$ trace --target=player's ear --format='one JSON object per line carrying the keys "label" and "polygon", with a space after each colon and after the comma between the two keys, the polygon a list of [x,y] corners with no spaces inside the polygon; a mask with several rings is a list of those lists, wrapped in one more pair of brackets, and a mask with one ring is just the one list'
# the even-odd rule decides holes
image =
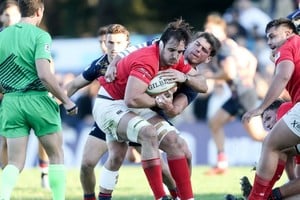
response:
{"label": "player's ear", "polygon": [[205,60],[205,63],[209,63],[212,59],[212,57],[210,56],[206,58],[208,59]]}
{"label": "player's ear", "polygon": [[161,51],[163,49],[164,45],[163,41],[161,39],[159,42],[159,50]]}

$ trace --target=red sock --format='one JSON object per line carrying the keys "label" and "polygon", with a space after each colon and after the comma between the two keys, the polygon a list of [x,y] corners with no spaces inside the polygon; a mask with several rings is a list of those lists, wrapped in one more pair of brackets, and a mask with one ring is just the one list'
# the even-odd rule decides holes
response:
{"label": "red sock", "polygon": [[178,189],[181,200],[186,200],[192,198],[193,198],[193,194],[191,182],[190,178],[190,174],[188,165],[187,161],[185,157],[180,157],[182,158],[170,159],[168,157],[168,163],[172,176],[174,179],[176,183],[177,189]]}
{"label": "red sock", "polygon": [[112,198],[112,193],[105,193],[99,192],[98,197],[99,200],[111,200]]}
{"label": "red sock", "polygon": [[161,163],[160,158],[156,158],[154,159],[146,160],[142,160],[142,166],[143,168],[149,184],[154,194],[156,200],[166,195],[163,187],[162,174]]}
{"label": "red sock", "polygon": [[300,164],[300,155],[297,155],[293,158],[295,158],[295,164]]}
{"label": "red sock", "polygon": [[173,199],[175,199],[180,196],[179,195],[177,188],[172,189],[168,188],[170,194]]}
{"label": "red sock", "polygon": [[265,197],[269,197],[270,193],[271,195],[272,189],[273,187],[276,182],[277,181],[279,180],[285,168],[286,162],[282,160],[279,159],[275,173],[269,184],[268,188],[266,192]]}
{"label": "red sock", "polygon": [[248,198],[248,200],[265,200],[266,198],[264,197],[270,183],[270,181],[266,180],[263,179],[256,174],[255,177],[254,184],[252,188],[251,192]]}
{"label": "red sock", "polygon": [[93,194],[84,194],[84,200],[96,200],[96,198],[95,193],[91,193]]}
{"label": "red sock", "polygon": [[49,164],[49,162],[41,159],[39,159],[39,167],[42,168],[47,168]]}

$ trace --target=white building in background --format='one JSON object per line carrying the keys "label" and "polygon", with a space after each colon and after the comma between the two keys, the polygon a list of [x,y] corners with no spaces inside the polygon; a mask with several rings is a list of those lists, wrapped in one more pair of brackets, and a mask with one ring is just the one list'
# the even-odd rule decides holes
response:
{"label": "white building in background", "polygon": [[[54,38],[52,45],[52,54],[54,61],[55,68],[56,72],[61,73],[67,73],[71,72],[76,73],[81,73],[90,63],[101,55],[99,43],[96,37],[94,38]],[[153,39],[159,37],[159,35],[145,35],[131,34],[130,40],[132,45],[139,44]]]}

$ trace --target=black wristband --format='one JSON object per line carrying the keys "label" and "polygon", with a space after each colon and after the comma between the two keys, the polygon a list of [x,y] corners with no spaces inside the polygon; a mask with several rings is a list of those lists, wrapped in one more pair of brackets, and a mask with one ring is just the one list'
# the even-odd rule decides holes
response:
{"label": "black wristband", "polygon": [[66,110],[68,112],[70,112],[76,109],[77,108],[76,104],[75,106],[71,108]]}

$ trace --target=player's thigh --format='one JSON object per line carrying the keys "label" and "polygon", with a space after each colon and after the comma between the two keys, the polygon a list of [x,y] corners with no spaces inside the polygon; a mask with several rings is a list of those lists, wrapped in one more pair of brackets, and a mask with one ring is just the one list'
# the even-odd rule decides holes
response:
{"label": "player's thigh", "polygon": [[119,126],[120,122],[120,121],[123,117],[125,115],[129,112],[128,107],[125,105],[124,100],[109,100],[105,99],[97,98],[94,105],[93,111],[93,115],[96,122],[100,129],[112,139],[118,140],[119,138],[119,131],[117,130]]}
{"label": "player's thigh", "polygon": [[280,151],[288,148],[294,146],[300,142],[300,137],[298,136],[294,133],[291,130],[283,120],[279,120],[272,129],[270,133],[268,134],[264,140],[264,145],[265,145],[269,148],[276,150],[280,150]]}
{"label": "player's thigh", "polygon": [[81,165],[84,166],[96,166],[100,159],[107,151],[108,150],[107,147],[106,141],[100,139],[93,136],[89,135],[85,144],[82,158],[82,162]]}

